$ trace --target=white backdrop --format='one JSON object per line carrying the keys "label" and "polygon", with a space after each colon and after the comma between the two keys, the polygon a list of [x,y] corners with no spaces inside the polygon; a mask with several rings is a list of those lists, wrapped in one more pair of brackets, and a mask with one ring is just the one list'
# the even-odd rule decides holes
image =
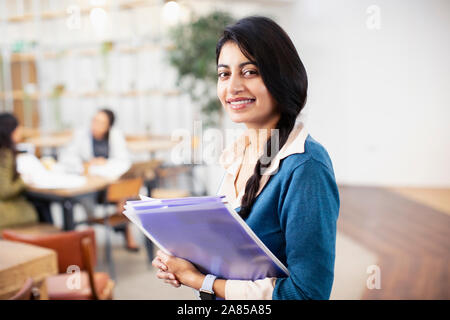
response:
{"label": "white backdrop", "polygon": [[[450,186],[450,36],[450,2],[445,0],[424,1],[420,0],[372,1],[358,0],[322,1],[303,0],[296,2],[288,20],[288,28],[308,72],[310,85],[307,114],[311,134],[324,144],[332,158],[339,183],[374,185]],[[377,12],[380,18],[377,26]]]}

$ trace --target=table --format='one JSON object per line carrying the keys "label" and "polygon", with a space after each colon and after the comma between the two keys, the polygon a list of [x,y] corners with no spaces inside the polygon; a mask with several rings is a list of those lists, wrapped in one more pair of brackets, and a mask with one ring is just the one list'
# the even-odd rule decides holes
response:
{"label": "table", "polygon": [[72,134],[71,132],[67,132],[67,133],[56,134],[42,135],[26,139],[25,142],[32,144],[37,148],[58,148],[63,146],[69,143],[72,138]]}
{"label": "table", "polygon": [[174,141],[167,139],[147,139],[149,140],[127,141],[127,145],[130,151],[134,153],[146,152],[153,153],[157,151],[162,151],[169,150],[179,143],[179,141]]}
{"label": "table", "polygon": [[40,155],[41,154],[40,150],[43,148],[49,148],[51,151],[51,155],[56,158],[57,157],[58,149],[66,145],[71,141],[72,137],[72,131],[68,131],[64,131],[55,133],[39,133],[26,139],[25,138],[25,142],[33,145],[36,149],[36,153]]}
{"label": "table", "polygon": [[[148,152],[152,154],[158,151],[164,151],[169,150],[181,141],[173,141],[170,136],[157,136],[135,135],[128,135],[126,138],[127,145],[130,151],[134,153]],[[56,150],[70,143],[73,134],[71,130],[67,131],[46,134],[42,133],[35,134],[35,135],[26,139],[25,142],[34,145],[35,149],[48,148],[52,149],[52,153],[56,155]]]}
{"label": "table", "polygon": [[23,243],[5,240],[0,240],[0,299],[7,299],[13,296],[23,285],[28,277],[32,278],[35,284],[40,290],[40,299],[48,299],[47,289],[45,279],[49,276],[58,274],[57,253],[53,250]]}
{"label": "table", "polygon": [[84,185],[76,188],[58,189],[49,189],[37,188],[32,185],[27,185],[26,192],[29,197],[50,202],[57,202],[62,204],[63,212],[63,230],[73,230],[75,227],[73,209],[73,207],[81,198],[93,195],[105,190],[115,180],[97,176],[86,176],[87,180]]}
{"label": "table", "polygon": [[155,159],[156,152],[161,151],[166,151],[170,150],[176,146],[180,141],[175,141],[168,137],[149,137],[142,139],[131,139],[127,140],[127,144],[128,150],[132,153],[136,154],[141,153],[148,153],[151,159]]}

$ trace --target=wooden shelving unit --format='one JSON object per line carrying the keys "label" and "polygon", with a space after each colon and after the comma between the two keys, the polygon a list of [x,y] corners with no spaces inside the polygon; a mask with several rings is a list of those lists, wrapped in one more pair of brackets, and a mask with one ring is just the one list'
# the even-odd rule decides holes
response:
{"label": "wooden shelving unit", "polygon": [[[65,111],[67,101],[78,101],[84,106],[95,103],[97,107],[105,104],[118,108],[126,98],[128,107],[131,98],[136,120],[147,130],[151,125],[141,123],[147,119],[138,113],[145,112],[147,105],[153,105],[154,98],[160,97],[167,98],[180,96],[180,91],[174,87],[169,89],[163,82],[164,74],[159,74],[157,70],[153,70],[147,86],[138,75],[140,68],[138,64],[139,56],[156,53],[158,57],[173,49],[175,46],[160,42],[161,36],[156,29],[154,34],[133,34],[133,36],[102,39],[82,37],[72,43],[41,41],[37,31],[33,40],[16,46],[13,38],[0,41],[0,111],[13,111],[25,125],[31,128],[39,128],[40,115],[47,124],[52,122],[53,111],[49,111],[54,105],[55,100],[49,83],[55,83],[67,88],[66,79],[71,76],[64,73],[64,66],[79,58],[93,65],[93,85],[83,86],[78,92],[76,86],[59,94],[61,108]],[[35,4],[45,0],[18,0],[17,3],[22,2],[22,9],[13,11],[10,4],[0,4],[0,11],[6,9],[6,14],[0,14],[0,35],[12,28],[16,30],[34,25],[35,30],[40,30],[43,24],[61,26],[70,14],[64,6],[81,3],[76,1],[71,3],[67,1],[63,5],[59,0],[47,2],[59,7],[41,7]],[[138,1],[124,0],[111,0],[95,6],[88,0],[78,7],[80,15],[84,18],[85,23],[89,23],[87,17],[93,8],[102,8],[109,13],[109,17],[117,16],[116,14],[133,17],[140,9],[160,11],[163,1],[157,0],[142,0]],[[125,82],[119,82],[122,90],[113,90],[105,80],[100,84],[102,79],[108,79],[105,68],[116,77],[122,78],[126,71]],[[111,63],[109,57],[121,59],[126,56],[131,66],[120,69],[114,65],[104,66]],[[56,77],[52,76],[51,81],[48,80],[48,66],[54,66]],[[112,46],[106,55],[102,48],[108,41]],[[26,115],[31,109],[33,113],[31,117]],[[137,79],[141,79],[140,85],[136,85]],[[150,81],[160,77],[161,81]],[[98,73],[105,71],[105,75]]]}
{"label": "wooden shelving unit", "polygon": [[[116,8],[113,4],[108,2],[94,6],[88,6],[80,7],[80,15],[89,15],[92,9],[97,8],[101,8],[107,10],[112,10],[116,9],[121,10],[129,10],[136,9],[144,7],[156,6],[160,5],[158,1],[141,0],[137,1],[118,1],[119,3]],[[5,19],[0,19],[0,23],[5,22],[11,23],[15,23],[28,22],[37,19],[45,20],[62,19],[67,17],[68,13],[62,10],[58,11],[52,10],[54,11],[43,11],[39,13],[26,13],[19,15],[10,16]]]}
{"label": "wooden shelving unit", "polygon": [[[65,92],[61,94],[61,97],[66,98],[92,98],[101,96],[108,97],[127,97],[152,96],[177,96],[181,94],[179,90],[163,90],[156,89],[152,90],[138,90],[119,92],[98,91],[80,92]],[[15,100],[21,100],[30,99],[34,100],[45,99],[52,99],[52,93],[45,93],[39,92],[27,93],[20,90],[16,90],[11,92],[4,92],[0,91],[0,99],[11,98]]]}
{"label": "wooden shelving unit", "polygon": [[[70,56],[77,56],[93,57],[101,55],[101,48],[88,48],[86,49],[65,49],[50,51],[45,51],[41,52],[42,56],[42,59],[46,60],[55,59],[59,59]],[[119,46],[114,50],[119,53],[126,54],[135,54],[146,51],[155,51],[159,50],[170,51],[176,48],[172,45],[145,44],[147,45],[137,46],[136,47],[130,46]],[[36,54],[34,53],[12,53],[10,57],[10,62],[20,62],[33,61],[37,59]]]}

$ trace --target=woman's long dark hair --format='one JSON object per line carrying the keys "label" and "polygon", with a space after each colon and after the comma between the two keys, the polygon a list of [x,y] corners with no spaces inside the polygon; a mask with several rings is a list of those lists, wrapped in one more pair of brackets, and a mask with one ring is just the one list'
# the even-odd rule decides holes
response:
{"label": "woman's long dark hair", "polygon": [[109,122],[109,126],[108,130],[105,135],[105,138],[103,138],[107,141],[109,141],[109,137],[111,129],[114,124],[115,120],[115,117],[114,112],[107,108],[102,108],[104,109],[101,109],[97,112],[102,112],[106,114],[107,117]]}
{"label": "woman's long dark hair", "polygon": [[14,168],[13,179],[15,180],[18,176],[16,167],[15,158],[17,152],[15,143],[12,139],[12,134],[19,124],[15,116],[10,113],[0,113],[0,159],[4,159],[4,155],[2,153],[8,150],[12,152],[14,156]]}
{"label": "woman's long dark hair", "polygon": [[[230,41],[236,43],[245,56],[256,63],[264,83],[270,93],[276,102],[276,106],[280,117],[275,129],[279,129],[279,150],[286,143],[287,139],[295,124],[296,118],[303,108],[306,102],[308,81],[306,71],[294,45],[288,35],[279,25],[269,18],[258,16],[252,16],[240,20],[230,26],[226,27],[216,46],[216,65],[221,51],[224,44]],[[242,200],[239,214],[245,219],[249,216],[257,194],[260,184],[261,173],[270,166],[270,162],[277,155],[271,153],[269,157],[270,161],[266,164],[262,164],[261,157],[256,163],[253,174],[248,180],[245,187],[245,193]],[[265,155],[270,150],[272,137],[267,140],[265,148]]]}

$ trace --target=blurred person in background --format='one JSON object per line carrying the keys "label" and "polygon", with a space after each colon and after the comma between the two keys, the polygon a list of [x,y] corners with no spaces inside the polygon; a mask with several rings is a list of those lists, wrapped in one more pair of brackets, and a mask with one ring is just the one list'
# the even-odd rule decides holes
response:
{"label": "blurred person in background", "polygon": [[49,203],[27,198],[24,193],[26,186],[23,180],[17,171],[16,160],[17,153],[16,144],[20,142],[22,138],[22,130],[15,116],[9,113],[1,113],[0,116],[0,229],[7,227],[17,226],[35,223],[39,221],[43,222],[52,223],[52,218],[50,210]]}
{"label": "blurred person in background", "polygon": [[[85,167],[87,172],[98,170],[101,175],[114,175],[119,176],[129,169],[131,162],[124,135],[121,131],[113,127],[115,120],[115,114],[110,110],[105,108],[98,111],[93,117],[90,128],[84,128],[76,131],[71,142],[67,147],[63,149],[59,156],[59,162],[67,168],[72,169],[76,168],[82,172]],[[106,170],[100,170],[102,167]]]}
{"label": "blurred person in background", "polygon": [[[92,119],[90,128],[81,129],[76,131],[71,142],[67,147],[63,149],[59,156],[59,163],[70,170],[76,169],[77,172],[83,171],[86,174],[103,176],[108,178],[117,179],[130,168],[131,162],[124,135],[121,131],[113,127],[115,120],[115,115],[110,109],[104,108],[99,110]],[[96,203],[104,203],[104,194],[101,194],[97,197],[87,197],[79,202],[84,208],[89,219],[93,217]],[[126,225],[114,228],[118,231],[124,232],[126,240],[126,248],[131,251],[137,251],[139,248],[135,242],[130,229],[131,224],[127,223]]]}

